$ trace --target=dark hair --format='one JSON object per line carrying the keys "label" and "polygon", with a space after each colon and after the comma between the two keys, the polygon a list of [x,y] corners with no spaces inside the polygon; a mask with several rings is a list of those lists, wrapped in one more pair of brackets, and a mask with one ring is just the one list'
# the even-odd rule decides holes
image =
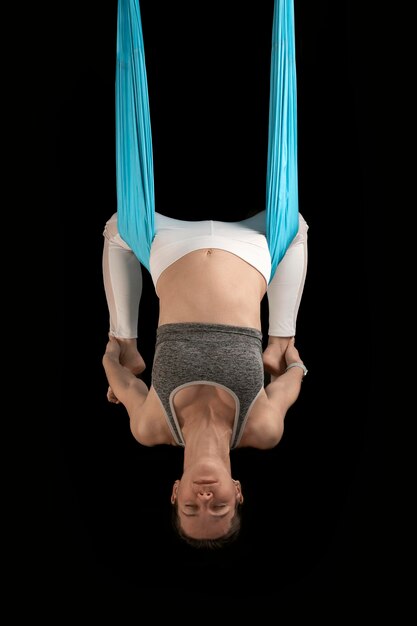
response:
{"label": "dark hair", "polygon": [[235,513],[231,521],[231,525],[227,533],[218,538],[210,539],[203,539],[193,538],[187,535],[183,530],[181,526],[177,502],[174,502],[172,506],[172,514],[171,519],[172,525],[178,536],[189,545],[195,548],[203,548],[211,550],[219,549],[235,541],[239,535],[241,528],[241,511],[242,503],[236,502]]}

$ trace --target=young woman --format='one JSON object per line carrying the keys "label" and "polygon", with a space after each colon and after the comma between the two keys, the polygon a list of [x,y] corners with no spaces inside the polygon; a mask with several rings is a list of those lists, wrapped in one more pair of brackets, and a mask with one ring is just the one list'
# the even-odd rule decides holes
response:
{"label": "young woman", "polygon": [[[182,477],[175,481],[171,494],[176,528],[181,536],[194,545],[219,545],[236,536],[240,526],[239,507],[243,500],[242,486],[231,476],[230,449],[248,446],[263,449],[275,447],[282,437],[285,415],[300,393],[302,380],[307,371],[295,345],[296,323],[307,271],[307,224],[299,213],[299,229],[271,279],[271,258],[265,234],[265,211],[239,222],[178,220],[155,213],[155,237],[151,246],[150,272],[159,302],[159,318],[150,389],[139,377],[146,367],[138,347],[138,314],[142,288],[142,267],[136,256],[118,233],[116,213],[106,224],[104,234],[103,269],[105,291],[110,315],[109,338],[103,358],[103,364],[109,385],[108,398],[110,402],[122,403],[128,412],[132,435],[143,445],[171,444],[184,447],[184,468]],[[261,303],[266,293],[268,299],[269,321],[267,348],[262,352]],[[264,387],[264,371],[271,373],[271,382]]]}
{"label": "young woman", "polygon": [[[152,143],[142,27],[138,0],[118,0],[116,95],[116,162],[118,209],[105,226],[103,264],[104,282],[110,317],[109,340],[102,360],[109,384],[108,400],[122,403],[128,412],[133,436],[143,445],[171,444],[184,447],[184,472],[173,486],[171,497],[178,533],[193,545],[219,545],[237,534],[240,526],[239,507],[243,500],[241,484],[231,476],[230,449],[246,446],[264,449],[276,446],[282,437],[285,414],[297,398],[306,369],[294,344],[296,320],[305,281],[307,264],[307,225],[299,213],[297,190],[297,128],[293,0],[274,0],[272,35],[266,209],[238,222],[209,220],[187,221],[170,218],[155,209]],[[159,317],[150,388],[138,377],[146,368],[137,346],[138,312],[142,289],[142,266],[149,270],[159,301]],[[263,354],[260,304],[267,293],[269,312],[268,346]],[[264,388],[264,370],[272,374],[272,381]]]}

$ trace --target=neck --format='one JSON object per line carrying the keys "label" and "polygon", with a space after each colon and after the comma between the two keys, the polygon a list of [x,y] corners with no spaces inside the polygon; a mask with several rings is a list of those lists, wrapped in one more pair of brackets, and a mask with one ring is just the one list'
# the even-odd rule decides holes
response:
{"label": "neck", "polygon": [[184,422],[183,433],[185,443],[184,456],[184,469],[200,460],[204,458],[222,461],[230,470],[230,444],[232,433],[232,427],[224,417],[211,406],[207,404],[201,407],[193,407],[193,416]]}

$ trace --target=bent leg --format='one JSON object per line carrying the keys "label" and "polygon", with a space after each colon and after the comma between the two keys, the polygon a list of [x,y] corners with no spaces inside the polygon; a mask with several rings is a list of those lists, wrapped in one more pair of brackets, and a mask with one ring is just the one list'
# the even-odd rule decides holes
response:
{"label": "bent leg", "polygon": [[297,234],[291,243],[282,260],[279,264],[267,290],[269,313],[268,345],[263,354],[264,369],[275,376],[281,375],[285,370],[286,365],[285,358],[285,352],[291,339],[296,333],[296,325],[299,308],[305,283],[307,268],[307,236],[308,226],[303,217],[299,214],[299,228]]}
{"label": "bent leg", "polygon": [[117,212],[106,223],[104,231],[103,266],[103,276],[105,292],[109,313],[110,334],[118,338],[137,338],[139,307],[142,290],[142,275],[141,264],[133,252],[120,236],[117,227]]}
{"label": "bent leg", "polygon": [[142,272],[141,265],[134,253],[119,235],[117,227],[117,212],[106,223],[104,231],[104,243],[102,261],[104,287],[109,313],[109,334],[117,338],[121,346],[120,363],[137,375],[145,369],[145,364],[137,348],[139,306],[142,292]]}
{"label": "bent leg", "polygon": [[269,326],[268,335],[274,337],[293,337],[296,332],[296,323],[300,304],[305,283],[307,268],[307,236],[308,226],[303,217],[299,213],[299,229],[278,266],[273,278],[268,286],[267,292],[269,312]]}

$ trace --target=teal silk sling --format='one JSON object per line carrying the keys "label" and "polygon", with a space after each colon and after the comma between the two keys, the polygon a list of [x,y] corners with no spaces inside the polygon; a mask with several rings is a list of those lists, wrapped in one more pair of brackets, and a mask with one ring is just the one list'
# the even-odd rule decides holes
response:
{"label": "teal silk sling", "polygon": [[[155,208],[152,138],[143,35],[139,0],[118,0],[116,86],[116,174],[118,227],[121,237],[132,249],[143,266],[150,270],[150,251],[155,232],[154,218]],[[266,234],[272,262],[271,279],[298,229],[297,111],[297,97],[294,11],[293,0],[275,0],[272,32],[267,170],[266,175],[266,206],[258,209],[266,211]]]}

